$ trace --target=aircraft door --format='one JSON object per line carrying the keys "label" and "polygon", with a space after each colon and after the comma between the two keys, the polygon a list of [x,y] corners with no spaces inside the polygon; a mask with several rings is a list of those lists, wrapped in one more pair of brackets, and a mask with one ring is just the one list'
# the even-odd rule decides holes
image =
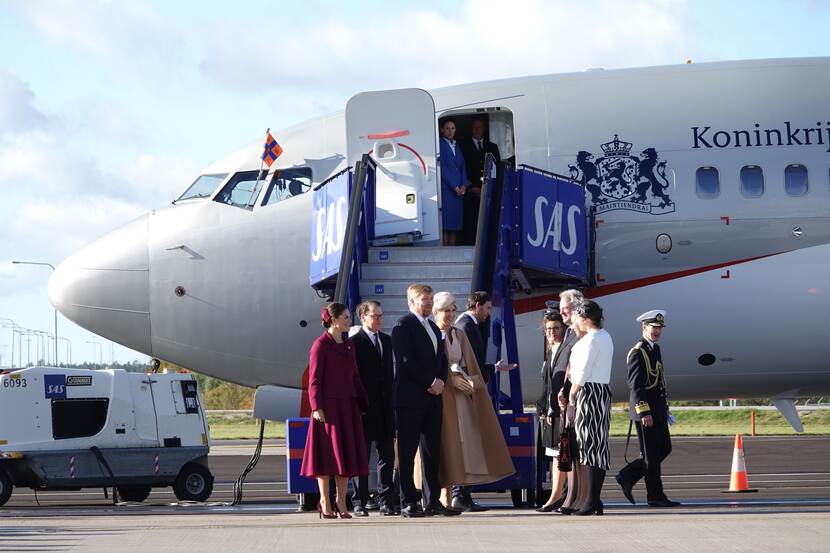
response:
{"label": "aircraft door", "polygon": [[348,163],[353,166],[363,154],[370,153],[377,163],[375,212],[375,238],[411,234],[415,240],[433,241],[440,238],[436,165],[436,128],[434,103],[430,93],[420,89],[402,89],[386,91],[366,92],[355,95],[348,102],[346,108],[346,123]]}

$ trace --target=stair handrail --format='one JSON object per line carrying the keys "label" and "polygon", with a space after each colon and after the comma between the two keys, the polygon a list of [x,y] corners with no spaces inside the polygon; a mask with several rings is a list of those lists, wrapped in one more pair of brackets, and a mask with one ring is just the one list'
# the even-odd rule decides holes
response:
{"label": "stair handrail", "polygon": [[350,295],[349,307],[353,310],[360,300],[359,293],[359,271],[360,263],[359,254],[366,250],[367,240],[365,225],[364,202],[369,165],[374,166],[374,162],[368,154],[363,154],[360,160],[355,163],[350,192],[349,208],[344,239],[336,282],[333,301],[341,303],[345,303]]}
{"label": "stair handrail", "polygon": [[493,208],[494,200],[493,186],[491,182],[493,170],[497,166],[495,156],[489,152],[485,154],[484,171],[478,212],[479,216],[476,231],[476,238],[474,247],[473,266],[470,288],[471,291],[485,290],[491,292],[492,285],[487,286],[487,275],[492,273],[490,260],[494,258],[491,251],[492,247],[490,243],[492,221],[494,218],[497,226],[499,222],[499,217],[492,217],[491,212]]}

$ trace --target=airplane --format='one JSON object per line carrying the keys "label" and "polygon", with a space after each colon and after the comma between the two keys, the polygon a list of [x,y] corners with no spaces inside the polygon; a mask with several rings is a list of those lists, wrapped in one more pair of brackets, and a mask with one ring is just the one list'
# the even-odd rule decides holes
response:
{"label": "airplane", "polygon": [[[234,383],[255,387],[269,384],[285,391],[277,400],[289,415],[297,415],[303,375],[325,297],[310,286],[309,258],[342,246],[345,213],[337,207],[325,232],[315,227],[314,190],[370,152],[377,163],[375,263],[408,255],[411,265],[375,269],[360,295],[382,300],[389,328],[405,309],[404,284],[420,280],[454,292],[462,305],[469,285],[471,248],[440,246],[440,163],[437,159],[438,122],[451,116],[464,139],[474,117],[485,121],[489,136],[509,162],[573,178],[583,186],[587,207],[594,207],[595,242],[587,295],[600,303],[616,347],[611,385],[614,401],[627,399],[626,354],[641,332],[635,316],[650,309],[666,309],[668,326],[661,342],[670,400],[726,398],[772,398],[789,422],[799,428],[794,398],[830,394],[830,348],[825,321],[830,308],[830,119],[825,106],[830,83],[830,57],[723,62],[558,74],[488,81],[426,91],[415,89],[358,93],[343,110],[274,133],[285,151],[264,175],[259,141],[210,164],[173,204],[157,208],[90,244],[61,263],[49,281],[49,299],[61,313],[84,328],[137,351]],[[543,348],[541,317],[546,304],[564,287],[538,283],[518,269],[514,299],[522,387],[530,400],[539,395]]]}

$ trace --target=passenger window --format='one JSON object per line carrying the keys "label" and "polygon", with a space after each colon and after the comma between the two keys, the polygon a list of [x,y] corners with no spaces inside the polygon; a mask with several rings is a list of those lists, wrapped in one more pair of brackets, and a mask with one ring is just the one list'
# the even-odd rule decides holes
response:
{"label": "passenger window", "polygon": [[702,167],[697,169],[696,174],[696,191],[699,197],[703,199],[709,199],[716,198],[719,194],[719,174],[717,169],[713,167]]}
{"label": "passenger window", "polygon": [[89,437],[96,435],[104,428],[107,418],[109,398],[92,398],[88,399],[52,399],[52,426],[54,439],[65,439]]}
{"label": "passenger window", "polygon": [[791,164],[785,168],[785,190],[788,196],[800,196],[805,194],[808,189],[808,170],[804,165],[798,164]]}
{"label": "passenger window", "polygon": [[760,197],[764,192],[764,177],[762,168],[760,166],[752,165],[742,167],[740,175],[741,183],[741,192],[746,197]]}
{"label": "passenger window", "polygon": [[312,185],[312,172],[310,168],[304,167],[280,170],[276,171],[270,183],[264,198],[262,205],[271,205],[292,197],[300,195],[308,191]]}
{"label": "passenger window", "polygon": [[227,204],[239,208],[251,210],[253,207],[265,181],[265,174],[260,175],[260,171],[245,171],[236,174],[230,179],[223,189],[217,196],[214,201]]}
{"label": "passenger window", "polygon": [[197,199],[210,197],[219,185],[225,178],[228,174],[214,174],[210,175],[201,175],[196,180],[176,201],[192,199]]}

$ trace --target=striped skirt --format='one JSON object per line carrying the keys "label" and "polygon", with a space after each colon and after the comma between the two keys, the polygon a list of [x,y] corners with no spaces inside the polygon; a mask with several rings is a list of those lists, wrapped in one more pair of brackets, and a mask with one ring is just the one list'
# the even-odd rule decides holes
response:
{"label": "striped skirt", "polygon": [[611,399],[610,386],[589,381],[577,392],[576,411],[574,424],[579,451],[579,458],[581,464],[606,470],[610,469],[610,458],[608,442],[610,423]]}

